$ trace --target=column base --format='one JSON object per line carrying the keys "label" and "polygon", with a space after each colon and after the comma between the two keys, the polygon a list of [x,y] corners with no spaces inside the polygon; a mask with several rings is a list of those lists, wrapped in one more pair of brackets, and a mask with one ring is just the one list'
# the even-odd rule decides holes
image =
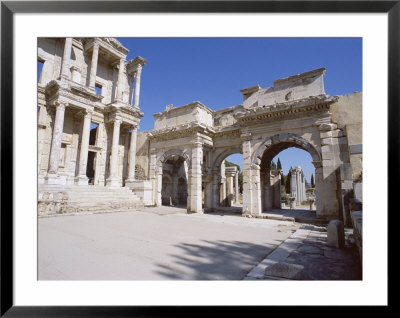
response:
{"label": "column base", "polygon": [[120,180],[117,178],[108,178],[106,182],[106,186],[111,187],[121,187]]}
{"label": "column base", "polygon": [[52,184],[57,185],[65,185],[66,183],[66,176],[62,176],[57,174],[47,174],[44,179],[44,183],[52,185]]}
{"label": "column base", "polygon": [[77,185],[86,185],[87,187],[88,183],[88,179],[87,176],[79,176],[75,178],[75,180],[74,184]]}
{"label": "column base", "polygon": [[132,179],[128,179],[126,180],[125,181],[125,187],[127,187],[131,188],[136,186],[137,184],[136,180]]}

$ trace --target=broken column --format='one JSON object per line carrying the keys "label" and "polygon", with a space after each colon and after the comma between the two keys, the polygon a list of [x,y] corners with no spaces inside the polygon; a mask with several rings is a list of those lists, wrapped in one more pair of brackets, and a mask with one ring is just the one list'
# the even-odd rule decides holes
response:
{"label": "broken column", "polygon": [[290,186],[290,190],[291,196],[296,198],[297,204],[299,204],[306,199],[305,192],[305,182],[303,174],[301,167],[297,166],[296,167],[291,169],[290,171],[291,175]]}
{"label": "broken column", "polygon": [[289,197],[290,207],[290,209],[295,209],[296,207],[296,198],[294,197]]}

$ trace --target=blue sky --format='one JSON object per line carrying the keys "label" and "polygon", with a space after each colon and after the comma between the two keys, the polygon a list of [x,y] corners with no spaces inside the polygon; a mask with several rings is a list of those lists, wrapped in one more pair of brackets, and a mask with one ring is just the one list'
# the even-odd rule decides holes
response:
{"label": "blue sky", "polygon": [[[140,107],[144,113],[139,131],[151,130],[154,126],[153,114],[164,110],[166,105],[172,104],[176,107],[198,100],[213,110],[242,104],[240,89],[258,84],[262,87],[272,87],[274,80],[322,67],[326,67],[325,82],[325,92],[330,95],[343,95],[362,90],[362,38],[356,38],[117,38],[121,43],[130,50],[127,59],[132,59],[138,55],[148,60],[148,64],[143,68],[141,82]],[[280,158],[285,175],[291,167],[298,165],[302,167],[308,182],[314,170],[310,156],[307,152],[294,148],[289,148],[276,156]],[[227,159],[242,166],[241,154],[229,156]]]}

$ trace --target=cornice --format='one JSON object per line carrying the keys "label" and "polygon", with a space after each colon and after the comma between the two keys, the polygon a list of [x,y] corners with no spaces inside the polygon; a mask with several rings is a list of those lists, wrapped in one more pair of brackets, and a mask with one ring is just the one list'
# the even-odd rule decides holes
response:
{"label": "cornice", "polygon": [[286,119],[290,119],[294,116],[299,116],[316,112],[323,112],[329,110],[331,105],[339,99],[336,96],[332,97],[328,95],[317,95],[319,96],[314,96],[303,99],[267,106],[260,106],[252,108],[242,112],[239,112],[233,116],[239,123],[248,125],[249,123],[253,123]]}
{"label": "cornice", "polygon": [[202,124],[186,124],[175,127],[149,131],[148,134],[149,139],[156,140],[169,140],[179,138],[184,138],[192,135],[196,133],[201,133],[205,135],[212,136],[215,134],[214,130]]}

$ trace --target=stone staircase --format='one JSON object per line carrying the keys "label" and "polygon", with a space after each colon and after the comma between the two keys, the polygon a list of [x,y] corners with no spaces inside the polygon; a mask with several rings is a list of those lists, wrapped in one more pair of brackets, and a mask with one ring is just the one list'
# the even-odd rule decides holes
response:
{"label": "stone staircase", "polygon": [[38,188],[38,212],[39,216],[62,214],[79,214],[99,212],[115,212],[131,210],[140,208],[144,206],[139,197],[128,188],[122,187],[79,186],[69,185],[46,185],[40,184]]}

